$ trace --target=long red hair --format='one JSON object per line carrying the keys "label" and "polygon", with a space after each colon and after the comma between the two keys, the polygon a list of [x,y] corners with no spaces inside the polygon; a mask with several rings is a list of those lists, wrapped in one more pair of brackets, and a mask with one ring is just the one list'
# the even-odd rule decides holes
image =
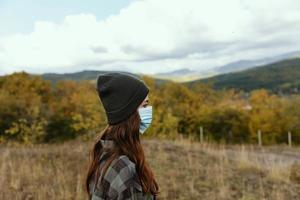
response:
{"label": "long red hair", "polygon": [[135,163],[137,172],[140,179],[142,188],[144,193],[149,193],[155,196],[157,196],[159,189],[158,185],[155,179],[152,171],[145,159],[144,152],[143,148],[140,141],[140,135],[139,131],[140,123],[140,117],[137,109],[129,118],[122,122],[118,124],[112,125],[107,125],[100,135],[99,139],[95,143],[90,155],[90,162],[86,179],[86,189],[90,199],[91,195],[89,192],[89,184],[91,180],[95,175],[96,185],[100,175],[100,171],[102,171],[99,166],[100,161],[100,157],[103,151],[103,148],[101,143],[101,139],[112,140],[116,143],[115,148],[107,153],[105,157],[107,158],[103,167],[103,173],[104,175],[112,161],[116,158],[121,155],[126,155],[131,161]]}

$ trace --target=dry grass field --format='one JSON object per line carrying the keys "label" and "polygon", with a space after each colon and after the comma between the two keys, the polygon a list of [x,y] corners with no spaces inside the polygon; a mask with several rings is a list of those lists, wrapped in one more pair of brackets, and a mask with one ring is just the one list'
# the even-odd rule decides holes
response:
{"label": "dry grass field", "polygon": [[[161,191],[159,199],[178,200],[236,200],[300,200],[300,148],[268,147],[260,148],[253,146],[226,146],[222,145],[193,143],[186,140],[171,141],[145,140],[143,143],[148,161],[155,172]],[[83,187],[83,179],[88,157],[88,152],[93,143],[69,142],[64,144],[48,145],[37,145],[30,147],[6,145],[0,145],[0,200],[57,199],[87,199]]]}

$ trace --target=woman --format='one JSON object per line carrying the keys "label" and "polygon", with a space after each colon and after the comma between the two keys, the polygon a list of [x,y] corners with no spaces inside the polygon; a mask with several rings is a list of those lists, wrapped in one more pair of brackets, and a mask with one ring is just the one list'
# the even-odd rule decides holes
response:
{"label": "woman", "polygon": [[140,135],[150,126],[152,119],[152,106],[149,105],[148,95],[149,89],[143,81],[129,74],[125,73],[110,72],[98,76],[97,83],[97,89],[100,100],[105,110],[108,124],[101,134],[93,149],[89,168],[86,179],[86,188],[90,199],[94,200],[111,199],[122,200],[141,199],[139,200],[150,199],[155,199],[158,193],[159,187],[149,166],[145,159],[143,148],[140,142]]}

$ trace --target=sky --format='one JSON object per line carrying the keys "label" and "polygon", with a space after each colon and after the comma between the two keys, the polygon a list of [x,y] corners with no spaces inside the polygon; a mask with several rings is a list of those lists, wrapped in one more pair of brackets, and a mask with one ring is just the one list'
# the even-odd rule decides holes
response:
{"label": "sky", "polygon": [[300,50],[300,0],[294,0],[182,0],[91,0],[87,1],[71,0],[0,0],[0,75],[8,74],[17,71],[26,71],[30,73],[43,73],[48,72],[65,73],[86,70],[119,70],[137,73],[146,73],[150,74],[171,71],[186,68],[199,71],[204,71],[236,61],[247,59],[251,60],[274,56]]}

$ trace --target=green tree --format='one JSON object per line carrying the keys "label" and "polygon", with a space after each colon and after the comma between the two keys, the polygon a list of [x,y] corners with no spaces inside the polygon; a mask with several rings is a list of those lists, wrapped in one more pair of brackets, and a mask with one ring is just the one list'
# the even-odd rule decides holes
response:
{"label": "green tree", "polygon": [[206,133],[213,139],[217,141],[225,141],[228,143],[241,143],[250,141],[250,133],[247,124],[249,120],[248,114],[244,111],[231,108],[227,108],[217,107],[209,113],[202,119],[201,123],[204,128]]}

